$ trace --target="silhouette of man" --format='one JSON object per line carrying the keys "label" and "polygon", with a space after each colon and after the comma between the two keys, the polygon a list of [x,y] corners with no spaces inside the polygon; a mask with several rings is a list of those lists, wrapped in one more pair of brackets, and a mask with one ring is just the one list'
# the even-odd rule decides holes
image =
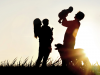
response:
{"label": "silhouette of man", "polygon": [[[68,49],[72,49],[73,50],[75,45],[75,41],[78,30],[80,26],[80,22],[84,17],[85,16],[83,12],[79,11],[76,15],[75,13],[75,18],[74,16],[75,20],[67,21],[66,17],[64,17],[62,21],[62,25],[65,27],[67,27],[67,30],[66,30],[63,42],[63,47],[67,49],[68,51]],[[62,66],[66,66],[65,60],[62,58]]]}
{"label": "silhouette of man", "polygon": [[[53,49],[51,48],[51,44],[53,40],[53,37],[52,36],[53,34],[52,32],[53,29],[51,29],[48,25],[49,24],[49,20],[48,19],[45,19],[42,21],[43,22],[43,25],[41,29],[41,38],[40,38],[40,49],[39,49],[39,56],[38,56],[38,59],[36,63],[37,66],[39,66],[42,59],[43,58],[43,64],[42,65],[43,67],[46,67],[46,62],[47,62],[48,57],[51,51]],[[44,57],[44,58],[43,57]]]}

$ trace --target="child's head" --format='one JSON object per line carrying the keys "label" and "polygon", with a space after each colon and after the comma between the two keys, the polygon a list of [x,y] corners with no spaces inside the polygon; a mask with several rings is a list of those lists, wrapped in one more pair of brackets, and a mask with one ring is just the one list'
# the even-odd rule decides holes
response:
{"label": "child's head", "polygon": [[49,20],[47,19],[44,19],[42,22],[44,23],[42,24],[48,26],[49,22]]}
{"label": "child's head", "polygon": [[75,16],[75,18],[79,20],[79,21],[83,19],[85,15],[84,14],[83,12],[79,11]]}
{"label": "child's head", "polygon": [[68,9],[69,12],[71,13],[73,11],[73,7],[71,5]]}

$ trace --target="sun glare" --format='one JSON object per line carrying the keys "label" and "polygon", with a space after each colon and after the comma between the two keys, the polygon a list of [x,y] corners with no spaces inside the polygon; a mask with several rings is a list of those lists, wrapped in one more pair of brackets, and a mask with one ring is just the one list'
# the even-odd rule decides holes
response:
{"label": "sun glare", "polygon": [[[93,23],[87,22],[85,23],[81,23],[84,25],[80,26],[80,30],[79,28],[76,38],[75,47],[74,46],[75,49],[79,48],[84,49],[84,51],[89,60],[92,66],[93,65],[94,65],[97,61],[100,66],[100,60],[99,59],[100,55],[100,51],[98,46],[95,44],[97,44],[95,40],[95,34],[94,30]],[[56,51],[53,51],[52,57],[55,58],[57,57],[55,56],[59,56],[59,53],[56,53]],[[57,37],[56,41],[58,42],[62,42],[62,39],[64,38],[60,37],[59,38]],[[64,32],[65,31],[62,31],[61,36],[63,36],[63,34],[62,34]],[[74,31],[77,32],[77,31],[78,30]],[[88,26],[91,25],[93,26]]]}
{"label": "sun glare", "polygon": [[87,57],[88,57],[91,64],[95,64],[97,61],[100,65],[100,62],[98,58],[99,55],[100,57],[98,50],[95,48],[86,48],[88,49],[84,49],[84,53],[85,52]]}
{"label": "sun glare", "polygon": [[87,23],[85,24],[84,22],[84,25],[89,24],[87,26],[81,27],[79,31],[78,32],[76,39],[76,48],[80,48],[84,49],[84,53],[85,52],[87,57],[88,57],[91,64],[95,64],[97,61],[99,65],[100,63],[100,59],[99,61],[100,53],[99,55],[100,51],[96,45],[95,39],[94,35],[95,37],[95,34],[93,30],[93,27],[91,26],[92,27],[88,26],[93,24],[91,23]]}

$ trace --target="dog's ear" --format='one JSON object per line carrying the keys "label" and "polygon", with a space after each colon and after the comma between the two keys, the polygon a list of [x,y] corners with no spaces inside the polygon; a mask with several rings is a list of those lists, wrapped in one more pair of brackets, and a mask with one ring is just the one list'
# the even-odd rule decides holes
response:
{"label": "dog's ear", "polygon": [[57,47],[57,44],[54,45]]}
{"label": "dog's ear", "polygon": [[58,48],[56,43],[55,46],[56,47],[55,50],[59,49]]}

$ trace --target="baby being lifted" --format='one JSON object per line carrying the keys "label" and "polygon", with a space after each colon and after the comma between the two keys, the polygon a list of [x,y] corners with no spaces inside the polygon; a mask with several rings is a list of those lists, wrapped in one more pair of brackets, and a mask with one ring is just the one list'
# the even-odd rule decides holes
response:
{"label": "baby being lifted", "polygon": [[68,16],[68,13],[71,13],[73,11],[73,7],[71,6],[67,9],[65,9],[61,11],[58,15],[59,19],[58,22],[61,23],[61,21],[63,18]]}

